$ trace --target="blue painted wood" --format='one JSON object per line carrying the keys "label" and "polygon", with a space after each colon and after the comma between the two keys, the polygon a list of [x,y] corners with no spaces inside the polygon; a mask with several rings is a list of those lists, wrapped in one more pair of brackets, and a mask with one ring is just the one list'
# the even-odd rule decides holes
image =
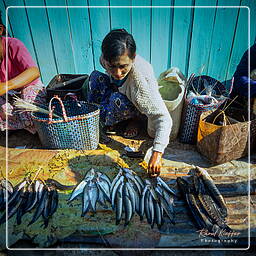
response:
{"label": "blue painted wood", "polygon": [[131,0],[121,0],[123,1],[115,0],[110,0],[110,9],[111,25],[111,29],[118,29],[122,28],[126,29],[130,34],[131,32],[131,8],[127,7],[121,8],[111,7],[114,6],[121,6],[119,7],[126,6],[131,6]]}
{"label": "blue painted wood", "polygon": [[24,6],[24,4],[22,0],[9,0],[7,1],[6,2],[6,6],[9,7],[7,12],[12,28],[13,34],[14,37],[17,38],[22,41],[30,53],[35,62],[39,63],[38,62],[36,54],[33,43],[31,32],[28,24],[27,17],[26,13],[24,8],[18,8],[14,6]]}
{"label": "blue painted wood", "polygon": [[[221,81],[225,79],[228,66],[229,56],[230,58],[230,52],[232,48],[232,43],[235,30],[238,11],[238,8],[218,8],[217,10],[213,33],[211,49],[209,61],[209,65],[208,70],[209,75]],[[239,6],[240,4],[240,0],[230,0],[228,5]],[[225,6],[225,0],[219,0],[218,3],[219,6]]]}
{"label": "blue painted wood", "polygon": [[[171,66],[177,67],[181,70],[184,75],[186,75],[187,71],[186,69],[189,58],[190,42],[190,36],[191,38],[190,31],[192,26],[191,19],[194,9],[186,7],[182,8],[178,8],[174,8],[173,25],[172,43],[171,56]],[[175,0],[174,3],[175,6],[193,6],[193,0]]]}
{"label": "blue painted wood", "polygon": [[76,73],[74,61],[74,49],[72,48],[70,30],[67,13],[66,2],[65,0],[46,0],[46,6],[58,6],[61,8],[47,8],[47,11],[49,20],[50,28],[54,46],[54,50],[56,54],[56,59],[58,72],[63,74],[68,73],[72,73],[70,74]]}
{"label": "blue painted wood", "polygon": [[[2,20],[5,25],[6,26],[7,26],[6,21],[6,7],[4,1],[0,1],[0,8],[2,16]],[[8,29],[7,29],[9,36],[13,37],[13,33],[12,30],[9,19],[8,22]]]}
{"label": "blue painted wood", "polygon": [[244,53],[249,47],[250,43],[248,39],[248,25],[249,27],[248,21],[248,17],[249,13],[247,8],[241,8],[239,12],[239,15],[237,27],[235,36],[229,64],[227,75],[225,80],[230,79],[233,75],[235,71],[238,64],[239,64],[240,60]]}
{"label": "blue painted wood", "polygon": [[49,80],[56,72],[63,73],[90,73],[94,68],[104,71],[99,62],[102,40],[112,27],[123,27],[133,34],[137,44],[137,52],[152,63],[157,76],[171,65],[179,67],[184,74],[188,69],[188,75],[194,71],[198,75],[204,63],[205,67],[203,72],[221,80],[231,77],[238,61],[246,47],[245,43],[240,41],[245,35],[245,10],[238,15],[238,9],[218,9],[215,16],[215,9],[206,8],[202,9],[196,8],[193,13],[191,9],[182,9],[158,8],[148,9],[144,8],[110,9],[108,5],[133,5],[152,6],[190,5],[195,2],[195,6],[207,5],[211,6],[220,5],[228,6],[242,4],[250,7],[251,19],[251,45],[256,39],[256,6],[254,1],[248,0],[160,0],[128,0],[124,1],[110,0],[42,0],[37,1],[29,0],[9,0],[0,2],[0,9],[4,10],[4,3],[11,5],[35,4],[40,5],[44,2],[48,5],[70,6],[77,5],[104,6],[108,8],[72,9],[73,8],[31,10],[17,9],[10,12],[10,22],[15,36],[23,41],[39,65],[44,81]]}
{"label": "blue painted wood", "polygon": [[[148,61],[150,61],[150,33],[151,33],[150,29],[151,9],[149,8],[132,8],[132,34],[135,40],[138,54]],[[131,5],[135,6],[139,4],[141,6],[151,6],[151,0],[142,0],[138,2],[133,0]]]}
{"label": "blue painted wood", "polygon": [[[151,44],[151,62],[154,68],[155,74],[158,77],[161,72],[165,71],[168,67],[169,59],[168,61],[169,52],[171,48],[169,40],[170,36],[170,21],[171,23],[170,11],[171,9],[169,7],[165,8],[156,8],[158,7],[152,9],[152,21]],[[153,0],[152,3],[153,6],[170,6],[170,0],[163,0],[159,1]]]}
{"label": "blue painted wood", "polygon": [[100,64],[99,59],[101,55],[101,44],[103,40],[106,35],[110,30],[110,25],[109,8],[109,1],[107,0],[101,0],[97,1],[89,0],[88,1],[89,6],[106,6],[106,8],[99,8],[101,7],[94,8],[90,8],[89,11],[91,27],[92,39],[93,45],[93,49],[95,68],[96,69],[100,71],[104,72],[104,70]]}
{"label": "blue painted wood", "polygon": [[[42,82],[47,85],[52,78],[54,76],[58,73],[55,58],[55,54],[53,50],[53,45],[49,28],[49,26],[45,8],[43,8],[44,4],[44,0],[39,0],[35,2],[34,0],[25,0],[26,6],[42,6],[42,8],[27,8],[28,21],[30,25],[32,35],[36,51],[38,58],[39,67],[40,69]],[[40,20],[40,22],[37,21]]]}
{"label": "blue painted wood", "polygon": [[[188,76],[194,73],[197,75],[203,74],[207,74],[211,46],[213,34],[214,19],[216,11],[216,0],[196,0],[195,5],[194,17],[193,24],[192,37],[191,42],[190,57],[188,65]],[[205,6],[214,6],[209,8]]]}
{"label": "blue painted wood", "polygon": [[[94,70],[92,46],[91,35],[88,9],[87,4],[88,4],[86,0],[68,0],[67,3],[69,7],[68,9],[70,26],[71,28],[71,33],[72,43],[74,50],[74,60],[76,68],[76,73],[84,74],[82,73],[90,74]],[[82,6],[78,8],[72,8],[72,6]],[[87,7],[81,7],[85,5]]]}
{"label": "blue painted wood", "polygon": [[255,42],[256,44],[256,1],[254,0],[243,0],[241,5],[247,6],[250,10],[250,25],[251,23],[250,30],[250,45],[251,45]]}

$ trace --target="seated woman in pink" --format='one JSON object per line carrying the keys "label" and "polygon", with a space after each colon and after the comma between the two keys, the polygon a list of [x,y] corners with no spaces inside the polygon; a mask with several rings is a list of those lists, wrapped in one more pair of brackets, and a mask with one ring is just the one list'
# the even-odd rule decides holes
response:
{"label": "seated woman in pink", "polygon": [[[41,104],[45,102],[45,89],[39,78],[40,74],[39,70],[28,51],[22,42],[15,38],[6,37],[6,29],[2,21],[1,14],[0,15],[0,87],[0,130],[3,131],[7,129],[10,130],[25,129],[32,133],[36,132],[33,122],[31,118],[31,113],[27,112],[17,112],[12,103],[12,95],[14,94],[28,102],[33,103],[39,103]],[[6,93],[8,93],[8,102],[6,99]]]}

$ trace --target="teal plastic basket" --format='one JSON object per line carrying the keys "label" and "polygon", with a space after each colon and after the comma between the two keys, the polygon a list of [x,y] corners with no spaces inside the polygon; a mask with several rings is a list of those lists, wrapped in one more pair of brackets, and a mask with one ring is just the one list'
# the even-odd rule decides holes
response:
{"label": "teal plastic basket", "polygon": [[[63,101],[58,96],[54,96],[49,103],[49,115],[37,112],[35,112],[31,115],[43,147],[51,149],[66,149],[89,150],[93,150],[98,147],[99,139],[99,115],[100,111],[98,105],[76,100]],[[53,116],[53,112],[61,117],[57,118]]]}

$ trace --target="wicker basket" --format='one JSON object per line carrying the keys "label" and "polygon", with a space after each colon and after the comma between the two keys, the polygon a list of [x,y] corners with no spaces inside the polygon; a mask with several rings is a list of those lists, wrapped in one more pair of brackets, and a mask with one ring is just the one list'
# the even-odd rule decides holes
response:
{"label": "wicker basket", "polygon": [[[49,116],[45,114],[34,112],[32,116],[35,126],[38,132],[42,144],[45,148],[58,149],[66,149],[89,150],[93,150],[98,147],[99,139],[99,115],[100,111],[97,105],[87,103],[83,101],[68,100],[63,102],[58,96],[54,96],[49,103],[49,108],[50,112]],[[53,111],[59,115],[63,114],[63,118],[52,118]],[[54,102],[54,104],[52,100],[58,100]]]}
{"label": "wicker basket", "polygon": [[251,121],[243,121],[242,116],[247,117],[247,113],[241,113],[241,110],[237,109],[228,109],[226,112],[227,116],[230,120],[228,124],[224,126],[222,125],[217,125],[212,123],[214,119],[218,116],[220,117],[220,110],[206,112],[201,115],[199,125],[197,140],[197,148],[200,153],[209,159],[212,163],[216,164],[220,164],[234,160],[242,157],[248,154],[249,131],[251,132],[250,141],[251,149],[255,149],[256,133],[256,119],[255,115],[251,114]]}
{"label": "wicker basket", "polygon": [[204,105],[197,105],[192,103],[188,100],[187,96],[190,91],[194,91],[196,93],[200,93],[205,94],[204,81],[207,81],[208,85],[214,86],[213,91],[214,96],[228,96],[229,92],[226,91],[225,87],[222,83],[211,77],[207,76],[201,76],[194,78],[192,83],[188,86],[182,112],[182,119],[180,133],[180,141],[183,143],[196,144],[197,138],[197,134],[200,117],[202,113],[207,111],[216,109],[225,102],[225,98],[223,98],[216,103],[212,104]]}

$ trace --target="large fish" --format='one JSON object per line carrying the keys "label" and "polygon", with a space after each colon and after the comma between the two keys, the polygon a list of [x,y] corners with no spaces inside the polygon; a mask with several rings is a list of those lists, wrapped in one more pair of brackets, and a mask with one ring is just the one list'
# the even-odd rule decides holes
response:
{"label": "large fish", "polygon": [[226,203],[223,197],[214,183],[207,171],[199,167],[196,167],[195,172],[195,173],[198,177],[202,179],[205,185],[211,194],[212,197],[216,202],[219,205],[221,213],[223,217],[223,218],[227,217],[227,208]]}

